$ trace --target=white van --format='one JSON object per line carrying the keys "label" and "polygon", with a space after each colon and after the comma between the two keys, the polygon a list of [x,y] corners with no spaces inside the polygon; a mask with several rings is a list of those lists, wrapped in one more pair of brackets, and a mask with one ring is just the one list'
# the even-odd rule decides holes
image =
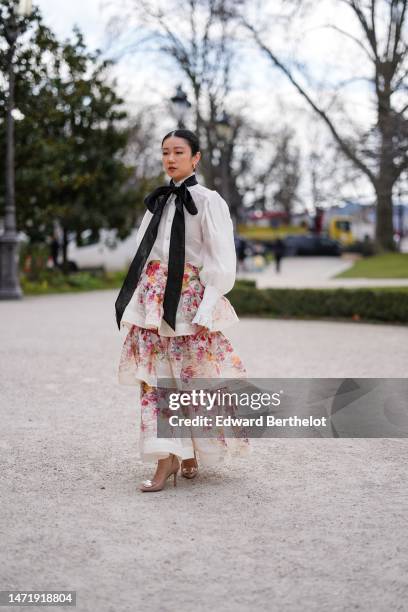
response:
{"label": "white van", "polygon": [[100,240],[96,243],[86,244],[87,239],[91,236],[91,231],[83,232],[82,237],[85,243],[85,246],[77,246],[74,240],[70,242],[68,247],[67,256],[68,260],[74,263],[78,269],[84,269],[103,268],[107,271],[114,271],[127,269],[133,259],[136,252],[136,238],[138,229],[136,227],[125,240],[118,240],[116,236],[116,230],[101,230],[100,235]]}

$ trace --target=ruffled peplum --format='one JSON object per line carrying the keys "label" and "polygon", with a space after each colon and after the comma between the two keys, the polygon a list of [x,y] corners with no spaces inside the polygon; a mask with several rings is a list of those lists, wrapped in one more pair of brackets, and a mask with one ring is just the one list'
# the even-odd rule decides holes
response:
{"label": "ruffled peplum", "polygon": [[[200,326],[192,322],[203,297],[205,288],[200,280],[198,267],[188,262],[185,263],[182,288],[176,318],[176,333],[163,319],[163,303],[167,277],[167,264],[157,260],[151,260],[147,265],[141,276],[137,287],[124,312],[121,323],[121,327],[126,327],[130,329],[135,325],[142,328],[156,330],[161,336],[170,336],[196,334]],[[225,296],[221,296],[215,304],[212,315],[212,325],[210,331],[221,331],[240,321],[231,303]]]}

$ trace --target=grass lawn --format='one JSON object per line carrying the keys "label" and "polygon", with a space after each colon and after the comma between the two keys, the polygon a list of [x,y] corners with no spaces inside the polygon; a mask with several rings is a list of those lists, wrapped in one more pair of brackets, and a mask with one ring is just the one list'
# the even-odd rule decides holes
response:
{"label": "grass lawn", "polygon": [[366,258],[356,261],[354,265],[349,269],[337,275],[333,278],[379,278],[383,279],[390,278],[408,278],[408,253],[387,253]]}

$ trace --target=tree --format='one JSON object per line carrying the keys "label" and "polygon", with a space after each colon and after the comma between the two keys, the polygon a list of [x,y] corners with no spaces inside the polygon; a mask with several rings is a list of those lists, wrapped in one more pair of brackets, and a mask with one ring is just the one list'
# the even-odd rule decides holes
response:
{"label": "tree", "polygon": [[[302,97],[326,125],[341,151],[369,180],[376,194],[377,211],[376,240],[381,249],[394,250],[392,214],[393,190],[399,178],[408,167],[408,104],[398,101],[398,94],[407,90],[408,61],[407,18],[407,0],[368,0],[364,3],[357,0],[336,0],[336,4],[343,4],[347,6],[359,27],[361,32],[359,37],[332,24],[327,26],[349,39],[352,39],[357,48],[363,52],[369,64],[371,73],[372,90],[376,106],[376,121],[367,132],[357,132],[354,139],[342,132],[331,116],[328,109],[324,109],[294,74],[294,72],[263,39],[261,29],[253,25],[248,19],[234,11],[232,13],[251,34],[261,50],[271,61],[289,80]],[[299,0],[292,3],[299,6],[306,3]]]}
{"label": "tree", "polygon": [[[122,18],[114,18],[116,46],[121,33],[125,41],[129,27],[134,32],[134,16],[136,16],[136,26],[141,33],[130,46],[123,43],[123,53],[150,50],[169,58],[178,71],[183,74],[193,98],[194,129],[200,138],[203,153],[200,167],[209,188],[218,189],[229,202],[232,213],[235,217],[243,201],[236,183],[234,164],[238,166],[240,160],[236,160],[239,136],[245,122],[243,115],[238,112],[229,113],[231,120],[231,132],[227,138],[217,131],[218,120],[227,108],[227,99],[231,89],[231,73],[235,56],[234,30],[237,25],[228,17],[232,5],[231,0],[191,0],[185,4],[174,1],[156,7],[146,0],[128,0],[125,5],[130,7],[128,13],[122,9]],[[241,0],[234,5],[243,4]]]}
{"label": "tree", "polygon": [[275,157],[274,172],[277,183],[277,188],[274,195],[274,202],[286,213],[289,225],[291,220],[295,203],[298,201],[297,191],[300,180],[300,153],[298,148],[292,142],[294,134],[293,130],[288,128],[283,130],[280,140],[278,143]]}
{"label": "tree", "polygon": [[[73,39],[60,43],[42,21],[40,13],[37,9],[31,19],[30,39],[21,41],[16,56],[16,105],[26,118],[16,125],[16,171],[18,227],[28,235],[31,241],[42,241],[52,233],[53,225],[57,220],[63,228],[64,240],[63,248],[64,262],[70,236],[76,235],[78,239],[85,229],[92,230],[96,236],[101,228],[116,228],[120,237],[127,236],[134,225],[138,208],[141,204],[141,193],[128,185],[133,168],[123,162],[128,141],[127,115],[123,109],[124,102],[115,92],[115,84],[108,83],[108,75],[111,62],[102,59],[99,51],[92,53],[87,50],[80,30],[74,30]],[[0,106],[4,110],[5,84],[0,83]],[[4,123],[0,127],[0,148],[5,149]],[[5,56],[3,48],[0,52],[0,68],[4,70]],[[0,9],[7,7],[11,0],[0,0]],[[1,175],[0,196],[2,206],[3,179]]]}

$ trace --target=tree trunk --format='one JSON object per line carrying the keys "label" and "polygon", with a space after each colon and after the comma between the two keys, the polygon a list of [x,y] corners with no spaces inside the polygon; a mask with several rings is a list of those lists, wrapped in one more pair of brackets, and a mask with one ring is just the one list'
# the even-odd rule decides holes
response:
{"label": "tree trunk", "polygon": [[63,230],[62,251],[62,268],[64,272],[68,272],[68,261],[67,257],[68,243],[68,230],[64,226]]}
{"label": "tree trunk", "polygon": [[377,199],[376,214],[376,241],[379,248],[386,251],[395,250],[393,235],[393,203],[392,194],[395,181],[394,171],[393,146],[393,127],[391,117],[391,101],[390,88],[387,82],[383,91],[379,93],[378,104],[378,125],[381,137],[379,168],[378,175],[375,183],[375,187]]}
{"label": "tree trunk", "polygon": [[395,250],[395,245],[393,237],[394,232],[393,227],[393,213],[392,184],[387,181],[382,181],[380,176],[379,181],[379,184],[376,190],[377,201],[376,212],[376,241],[380,249],[388,251]]}

